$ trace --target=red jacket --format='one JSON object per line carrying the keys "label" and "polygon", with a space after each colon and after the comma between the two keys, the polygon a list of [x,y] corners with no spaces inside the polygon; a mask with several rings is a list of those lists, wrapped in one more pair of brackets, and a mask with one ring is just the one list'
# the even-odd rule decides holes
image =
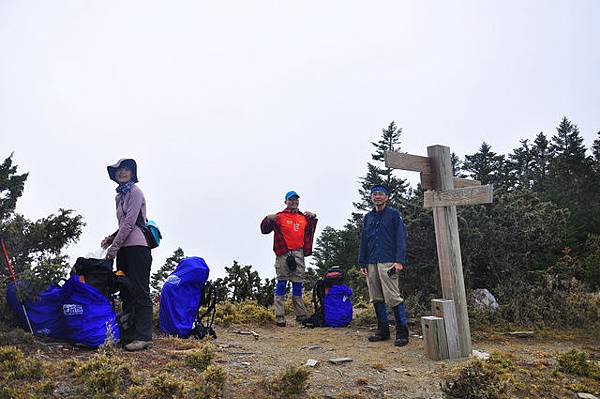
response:
{"label": "red jacket", "polygon": [[[260,226],[262,234],[268,234],[274,231],[274,240],[273,249],[276,255],[282,255],[290,251],[288,248],[282,233],[277,223],[268,219],[265,217],[262,221]],[[303,250],[304,256],[308,256],[312,255],[312,251],[314,236],[318,219],[314,217],[308,217],[298,210],[298,213],[305,216],[307,220],[307,225],[304,234],[304,245]],[[278,213],[291,213],[287,208]]]}

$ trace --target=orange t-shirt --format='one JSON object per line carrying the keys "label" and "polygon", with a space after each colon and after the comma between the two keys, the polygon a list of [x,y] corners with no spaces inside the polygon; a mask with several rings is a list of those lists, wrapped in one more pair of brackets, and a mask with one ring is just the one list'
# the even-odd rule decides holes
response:
{"label": "orange t-shirt", "polygon": [[293,250],[299,249],[304,247],[304,234],[307,223],[307,221],[304,215],[297,213],[279,212],[277,216],[276,222],[280,228],[288,249]]}

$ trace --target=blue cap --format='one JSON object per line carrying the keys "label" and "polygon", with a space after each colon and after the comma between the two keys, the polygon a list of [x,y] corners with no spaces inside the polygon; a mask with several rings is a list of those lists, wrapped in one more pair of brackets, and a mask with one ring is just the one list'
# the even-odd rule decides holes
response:
{"label": "blue cap", "polygon": [[299,198],[299,195],[294,191],[290,191],[285,194],[285,199],[286,201],[290,199],[291,197],[295,196]]}
{"label": "blue cap", "polygon": [[378,192],[383,192],[387,195],[389,195],[389,190],[383,185],[375,185],[371,187],[371,193]]}

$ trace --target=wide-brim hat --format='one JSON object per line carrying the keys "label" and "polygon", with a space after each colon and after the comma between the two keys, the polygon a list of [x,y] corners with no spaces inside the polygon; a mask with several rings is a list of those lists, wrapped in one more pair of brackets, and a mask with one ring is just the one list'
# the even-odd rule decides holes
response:
{"label": "wide-brim hat", "polygon": [[110,179],[118,183],[119,183],[116,178],[116,171],[121,167],[125,167],[129,168],[132,172],[132,176],[131,180],[135,183],[139,182],[138,181],[137,174],[137,165],[134,159],[121,159],[113,165],[107,166],[107,169]]}

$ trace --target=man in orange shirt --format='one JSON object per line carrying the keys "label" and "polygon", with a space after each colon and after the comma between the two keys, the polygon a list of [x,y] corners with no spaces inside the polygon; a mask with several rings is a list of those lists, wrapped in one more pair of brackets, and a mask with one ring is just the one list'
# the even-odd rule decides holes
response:
{"label": "man in orange shirt", "polygon": [[281,327],[286,326],[284,304],[288,280],[292,282],[292,300],[297,323],[307,318],[307,312],[302,299],[302,294],[305,271],[305,265],[304,256],[311,256],[314,235],[317,223],[316,213],[299,211],[299,195],[294,191],[289,191],[285,196],[286,209],[278,213],[267,215],[261,223],[261,233],[268,234],[274,230],[274,242],[273,249],[276,255],[275,265],[277,282],[274,301],[276,324]]}

